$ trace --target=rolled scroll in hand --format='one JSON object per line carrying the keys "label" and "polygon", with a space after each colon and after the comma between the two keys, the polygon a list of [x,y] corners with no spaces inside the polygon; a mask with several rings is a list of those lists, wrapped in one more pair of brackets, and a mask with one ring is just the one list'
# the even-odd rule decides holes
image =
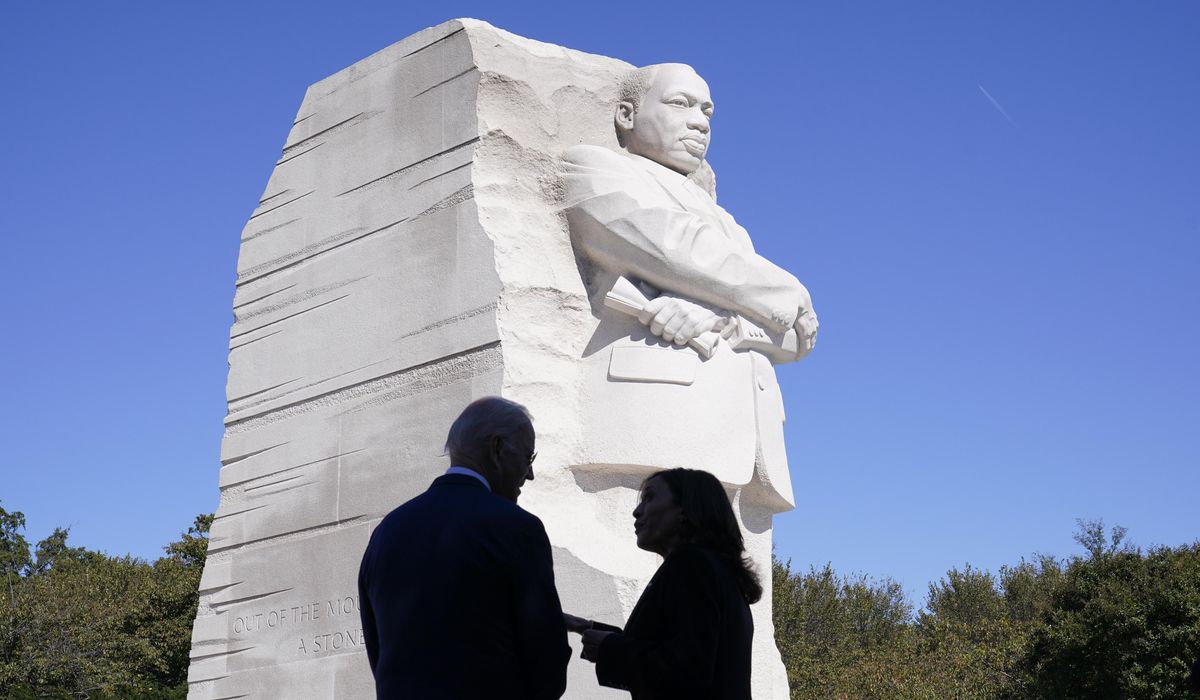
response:
{"label": "rolled scroll in hand", "polygon": [[[621,276],[614,282],[612,289],[606,294],[604,303],[606,307],[636,317],[644,310],[650,299],[638,286],[625,277]],[[710,359],[721,336],[717,331],[707,331],[687,341],[687,345],[695,350],[703,359]]]}

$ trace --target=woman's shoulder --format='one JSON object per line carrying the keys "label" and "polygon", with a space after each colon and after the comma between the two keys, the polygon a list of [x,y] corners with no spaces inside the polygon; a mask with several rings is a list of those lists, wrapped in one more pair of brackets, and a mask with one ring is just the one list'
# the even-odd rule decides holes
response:
{"label": "woman's shoulder", "polygon": [[673,569],[683,572],[690,572],[694,574],[727,575],[727,567],[719,554],[712,549],[694,544],[682,544],[671,552],[664,562],[664,567],[669,565]]}
{"label": "woman's shoulder", "polygon": [[677,584],[682,581],[690,588],[704,588],[710,590],[712,594],[722,598],[727,596],[746,600],[746,596],[740,576],[743,564],[740,559],[732,559],[711,548],[690,544],[679,547],[671,553],[663,565],[665,577],[671,579]]}

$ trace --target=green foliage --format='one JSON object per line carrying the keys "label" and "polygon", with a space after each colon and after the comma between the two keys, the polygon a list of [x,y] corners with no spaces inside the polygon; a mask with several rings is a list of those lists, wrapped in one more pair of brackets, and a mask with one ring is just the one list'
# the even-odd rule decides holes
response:
{"label": "green foliage", "polygon": [[1024,665],[1031,681],[1029,698],[1082,698],[1152,700],[1187,697],[1189,668],[1200,655],[1200,543],[1178,548],[1157,547],[1145,554],[1130,548],[1120,548],[1123,531],[1113,533],[1107,544],[1094,538],[1080,542],[1088,549],[1089,557],[1073,559],[1053,592],[1045,624],[1034,629]]}
{"label": "green foliage", "polygon": [[31,562],[28,543],[19,531],[25,529],[25,517],[23,513],[18,511],[10,513],[0,506],[0,571],[4,576],[7,584],[11,585],[30,566]]}
{"label": "green foliage", "polygon": [[919,614],[916,624],[919,639],[918,654],[941,673],[928,679],[942,685],[950,679],[957,695],[984,698],[997,697],[1010,681],[1012,670],[1020,654],[1024,637],[1022,628],[1010,618],[1005,592],[992,574],[966,564],[963,569],[952,568],[944,578],[929,586],[925,609]]}
{"label": "green foliage", "polygon": [[1126,528],[1115,525],[1107,536],[1103,520],[1091,520],[1077,519],[1078,530],[1074,537],[1075,541],[1087,550],[1090,558],[1095,558],[1121,551],[1134,551],[1123,542],[1127,534]]}
{"label": "green foliage", "polygon": [[1076,539],[1088,554],[1063,561],[1043,555],[1001,568],[999,577],[966,564],[930,585],[923,610],[914,615],[899,586],[889,580],[839,576],[829,565],[803,573],[792,572],[788,563],[774,562],[774,618],[776,637],[788,673],[793,699],[1031,700],[1200,698],[1188,684],[1189,669],[1200,655],[1200,543],[1178,548],[1153,548],[1146,554],[1126,544],[1124,528],[1105,529],[1101,521],[1080,521]]}
{"label": "green foliage", "polygon": [[1002,566],[1000,576],[1001,586],[1009,617],[1014,623],[1024,625],[1033,625],[1042,621],[1052,608],[1052,593],[1061,583],[1064,571],[1062,564],[1053,557],[1038,554],[1034,561],[1023,560],[1015,566]]}
{"label": "green foliage", "polygon": [[[967,564],[930,585],[923,609],[916,612],[899,584],[889,579],[839,575],[830,565],[793,573],[789,563],[773,562],[774,633],[788,673],[793,700],[1072,700],[1078,698],[1160,700],[1200,696],[1188,686],[1189,669],[1200,655],[1200,543],[1176,548],[1157,547],[1144,552],[1127,544],[1124,528],[1106,529],[1102,521],[1080,521],[1076,539],[1087,554],[1064,560],[1042,555],[1001,568],[998,576]],[[58,529],[31,548],[24,536],[25,515],[0,508],[0,570],[5,578],[0,596],[0,697],[16,700],[184,700],[192,621],[213,516],[201,515],[154,563],[72,547],[67,529]]]}
{"label": "green foliage", "polygon": [[182,535],[180,540],[167,545],[164,550],[170,558],[186,566],[195,567],[203,565],[206,556],[208,543],[208,534],[214,518],[214,514],[201,514],[196,517],[192,526]]}
{"label": "green foliage", "polygon": [[811,568],[807,573],[791,573],[789,564],[775,561],[773,575],[773,599],[776,636],[795,698],[916,698],[925,696],[904,694],[911,684],[905,680],[922,671],[912,666],[910,648],[914,641],[910,625],[912,610],[899,584],[888,579],[876,580],[862,576],[838,576],[827,563],[822,569]]}
{"label": "green foliage", "polygon": [[968,562],[963,570],[951,569],[945,578],[930,584],[926,606],[927,612],[921,615],[922,620],[927,620],[932,624],[949,624],[969,630],[985,626],[1003,618],[1006,612],[1003,596],[997,589],[996,579],[988,572],[972,568]]}
{"label": "green foliage", "polygon": [[74,548],[67,545],[68,530],[56,528],[51,535],[37,544],[34,557],[29,573],[36,574],[45,574],[58,563],[64,563],[68,561],[88,562],[98,555],[83,548]]}
{"label": "green foliage", "polygon": [[58,529],[35,546],[33,555],[19,531],[25,526],[22,514],[0,511],[0,551],[4,552],[9,596],[0,603],[0,697],[85,698],[92,700],[168,700],[186,697],[186,676],[191,633],[211,516],[200,516],[180,540],[165,546],[166,555],[152,563],[126,556],[116,557],[68,545],[68,530]]}

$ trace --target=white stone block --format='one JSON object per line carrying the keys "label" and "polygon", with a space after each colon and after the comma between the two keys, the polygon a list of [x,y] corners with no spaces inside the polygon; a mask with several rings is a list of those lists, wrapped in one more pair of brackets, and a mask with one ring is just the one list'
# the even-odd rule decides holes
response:
{"label": "white stone block", "polygon": [[[618,80],[633,67],[621,61],[523,39],[474,20],[454,20],[411,36],[309,87],[262,197],[242,233],[230,344],[227,417],[219,482],[221,491],[194,630],[189,698],[361,698],[374,696],[362,644],[355,585],[358,564],[371,530],[385,513],[420,492],[447,466],[441,450],[449,424],[470,399],[499,394],[529,406],[538,435],[537,479],[524,490],[520,504],[543,519],[554,549],[557,582],[565,610],[622,624],[659,560],[635,547],[631,516],[640,479],[653,468],[707,467],[727,482],[769,595],[754,609],[756,624],[755,698],[787,698],[770,622],[770,517],[792,500],[787,472],[763,470],[764,460],[782,462],[782,447],[755,433],[783,416],[774,377],[753,391],[752,379],[771,367],[719,346],[705,366],[737,365],[742,382],[679,362],[674,383],[640,383],[644,357],[594,360],[614,337],[614,312],[598,309],[588,284],[588,256],[577,254],[568,225],[562,167],[563,152],[582,143],[619,152],[612,120]],[[622,697],[597,685],[590,665],[575,658],[570,669],[569,699]],[[696,435],[696,410],[738,439],[716,440]],[[610,363],[626,374],[615,398],[593,390],[609,384]],[[656,422],[656,438],[628,434],[630,419]],[[701,409],[695,391],[724,399]]]}

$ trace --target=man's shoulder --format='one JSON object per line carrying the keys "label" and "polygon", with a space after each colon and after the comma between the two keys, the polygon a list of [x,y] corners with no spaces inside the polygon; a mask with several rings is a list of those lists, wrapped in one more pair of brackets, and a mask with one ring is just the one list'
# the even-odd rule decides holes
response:
{"label": "man's shoulder", "polygon": [[605,147],[586,144],[578,144],[563,151],[562,160],[569,164],[583,167],[609,169],[631,169],[635,167],[631,158],[622,152],[617,152]]}
{"label": "man's shoulder", "polygon": [[444,475],[434,482],[430,489],[416,499],[428,498],[432,501],[427,504],[436,508],[449,508],[465,510],[466,514],[461,514],[455,517],[471,517],[494,521],[505,521],[530,525],[536,524],[540,526],[541,522],[538,518],[511,501],[492,493],[472,477],[463,475]]}
{"label": "man's shoulder", "polygon": [[463,525],[481,535],[496,534],[517,530],[528,533],[544,529],[540,519],[517,505],[486,490],[482,485],[466,483],[434,484],[434,486],[394,509],[385,516],[380,524],[379,530],[393,532],[433,526],[440,522],[451,520]]}
{"label": "man's shoulder", "polygon": [[528,531],[544,529],[542,522],[537,516],[516,504],[501,498],[497,497],[490,500],[489,513],[485,514],[492,522],[508,524],[512,527]]}
{"label": "man's shoulder", "polygon": [[396,507],[385,516],[384,523],[422,516],[427,511],[444,511],[461,503],[464,508],[473,509],[473,502],[491,500],[492,496],[484,485],[476,482],[473,477],[462,475],[443,475],[437,479],[425,490]]}

